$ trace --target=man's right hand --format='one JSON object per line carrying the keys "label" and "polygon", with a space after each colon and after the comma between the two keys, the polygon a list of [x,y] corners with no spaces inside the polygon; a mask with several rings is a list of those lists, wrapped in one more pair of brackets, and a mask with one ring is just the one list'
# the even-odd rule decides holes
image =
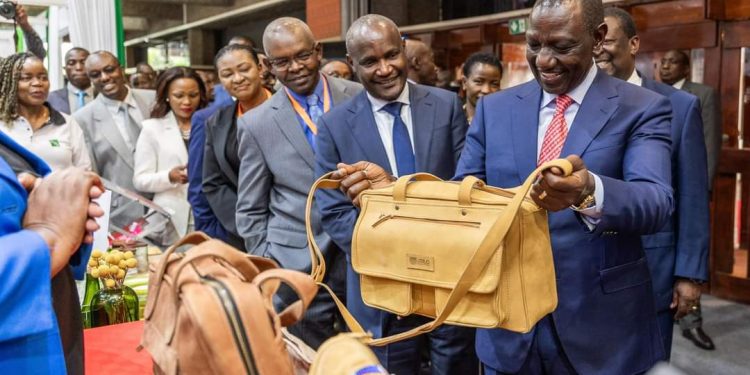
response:
{"label": "man's right hand", "polygon": [[359,206],[359,194],[368,189],[375,189],[387,186],[397,179],[391,175],[378,165],[367,161],[361,161],[351,165],[343,163],[337,164],[337,170],[333,172],[331,179],[341,180],[341,189],[357,208]]}
{"label": "man's right hand", "polygon": [[92,219],[103,215],[102,209],[95,204],[91,202],[91,198],[100,195],[104,188],[102,182],[96,174],[75,168],[69,168],[53,173],[43,178],[29,195],[27,209],[23,219],[23,225],[24,229],[35,231],[45,240],[51,252],[51,271],[53,276],[68,263],[69,258],[77,251],[84,239],[91,241],[89,233],[97,229],[96,223]]}

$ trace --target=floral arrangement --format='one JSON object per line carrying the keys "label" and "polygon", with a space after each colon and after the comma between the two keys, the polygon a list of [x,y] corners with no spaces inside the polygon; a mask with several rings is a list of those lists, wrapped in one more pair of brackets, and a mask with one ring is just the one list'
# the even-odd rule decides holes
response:
{"label": "floral arrangement", "polygon": [[136,268],[138,264],[133,252],[129,250],[123,252],[116,249],[111,249],[105,253],[100,250],[93,250],[88,265],[88,272],[93,278],[101,280],[104,287],[109,289],[114,288],[121,288],[128,269]]}

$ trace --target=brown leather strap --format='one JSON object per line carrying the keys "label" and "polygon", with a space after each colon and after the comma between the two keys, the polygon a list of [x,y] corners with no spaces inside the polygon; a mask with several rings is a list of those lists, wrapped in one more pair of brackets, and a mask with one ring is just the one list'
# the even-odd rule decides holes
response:
{"label": "brown leather strap", "polygon": [[[527,178],[524,183],[517,191],[500,218],[493,224],[475,252],[459,278],[444,304],[440,314],[432,321],[396,335],[370,340],[367,344],[373,346],[382,346],[432,331],[445,321],[476,280],[496,249],[501,245],[523,201],[540,173],[553,167],[561,168],[565,176],[572,174],[572,164],[565,159],[556,159],[545,163],[532,172]],[[350,321],[357,322],[349,311],[338,300],[337,305],[348,325]],[[352,332],[363,333],[362,325],[358,324],[348,326]],[[310,248],[318,250],[313,237]],[[309,195],[312,196],[317,186],[317,181]],[[472,187],[477,184],[471,178],[469,183]],[[337,297],[327,288],[332,296],[337,302]]]}
{"label": "brown leather strap", "polygon": [[407,193],[406,192],[409,182],[414,181],[444,181],[441,179],[431,174],[425,173],[414,173],[416,174],[407,175],[399,177],[395,183],[393,190],[393,200],[396,202],[406,202]]}
{"label": "brown leather strap", "polygon": [[167,249],[161,256],[159,267],[157,271],[155,279],[158,283],[151,292],[155,294],[151,301],[153,302],[146,305],[144,312],[144,319],[149,320],[153,313],[156,304],[157,304],[160,286],[169,263],[169,257],[174,253],[176,249],[184,245],[189,244],[196,245],[211,239],[205,233],[198,231],[189,233]]}
{"label": "brown leather strap", "polygon": [[325,259],[315,240],[312,228],[312,223],[311,214],[314,197],[314,192],[320,189],[336,189],[340,187],[340,180],[333,180],[329,178],[334,172],[329,172],[320,177],[312,186],[306,202],[305,217],[305,222],[306,232],[311,259],[311,275],[316,282],[322,282],[326,272]]}
{"label": "brown leather strap", "polygon": [[[318,291],[318,287],[314,281],[306,274],[297,271],[282,269],[272,269],[259,274],[252,282],[258,286],[266,299],[272,305],[272,299],[278,289],[280,281],[284,283],[294,290],[300,299],[287,307],[277,315],[280,317],[282,326],[288,326],[294,324],[302,318],[307,308],[311,303]],[[271,283],[270,287],[267,283]]]}

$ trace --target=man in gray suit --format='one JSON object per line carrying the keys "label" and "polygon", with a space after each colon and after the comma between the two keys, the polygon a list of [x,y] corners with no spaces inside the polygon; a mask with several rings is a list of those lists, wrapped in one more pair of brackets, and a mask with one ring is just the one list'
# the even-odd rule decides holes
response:
{"label": "man in gray suit", "polygon": [[[127,87],[124,73],[116,57],[109,52],[99,51],[91,54],[86,61],[86,72],[99,95],[91,104],[76,112],[73,116],[83,130],[94,171],[104,178],[123,188],[134,191],[133,181],[134,150],[141,128],[141,122],[150,117],[150,112],[155,100],[155,93],[150,90],[131,89]],[[129,202],[126,198],[118,196],[112,198],[112,211],[111,222],[120,227],[124,227],[143,215],[142,207],[132,204],[123,210],[117,208]]]}
{"label": "man in gray suit", "polygon": [[[272,21],[265,30],[262,41],[268,58],[265,64],[284,86],[263,104],[238,119],[238,131],[240,166],[236,220],[239,235],[244,239],[248,253],[272,258],[285,268],[309,273],[311,266],[305,230],[305,206],[308,192],[314,181],[316,122],[323,113],[362,91],[359,84],[331,77],[325,77],[319,72],[322,55],[321,43],[316,42],[308,26],[298,19],[285,17]],[[336,308],[330,297],[321,291],[301,322],[289,329],[314,348],[335,334]],[[344,295],[345,256],[321,229],[319,216],[315,215],[312,221],[316,239],[324,254],[329,271],[325,281],[340,295]],[[292,292],[281,293],[280,306],[293,302],[296,298]]]}
{"label": "man in gray suit", "polygon": [[72,47],[66,54],[64,58],[65,63],[64,68],[67,81],[63,88],[51,92],[48,97],[48,102],[54,109],[67,114],[71,114],[84,106],[93,100],[94,96],[94,91],[85,69],[85,62],[89,55],[89,51],[83,48],[77,47]]}
{"label": "man in gray suit", "polygon": [[[688,81],[691,71],[689,57],[684,52],[677,50],[671,50],[666,53],[661,61],[659,74],[662,81],[674,87],[688,92],[698,97],[700,101],[707,155],[709,191],[711,191],[713,179],[715,175],[721,148],[722,138],[722,132],[721,109],[716,97],[716,91],[709,86]],[[702,311],[699,304],[678,322],[683,336],[700,348],[707,350],[714,350],[715,346],[712,340],[702,328]]]}
{"label": "man in gray suit", "polygon": [[711,190],[713,179],[715,175],[722,142],[722,132],[721,109],[715,90],[710,86],[688,81],[691,72],[689,57],[684,52],[677,50],[671,50],[665,54],[661,61],[659,70],[661,81],[674,87],[688,92],[698,97],[700,101],[706,146],[708,166],[709,190]]}

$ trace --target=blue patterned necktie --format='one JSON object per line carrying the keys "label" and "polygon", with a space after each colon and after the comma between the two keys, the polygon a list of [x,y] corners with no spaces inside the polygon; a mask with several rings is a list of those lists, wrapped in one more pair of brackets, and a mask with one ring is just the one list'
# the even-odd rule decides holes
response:
{"label": "blue patterned necktie", "polygon": [[[319,118],[323,115],[323,111],[320,107],[319,102],[319,98],[317,94],[314,93],[306,97],[306,103],[308,107],[308,114],[313,123],[317,125]],[[305,125],[305,135],[308,141],[313,148],[313,151],[315,148],[315,135],[309,127]]]}
{"label": "blue patterned necktie", "polygon": [[84,91],[81,90],[76,93],[77,95],[78,105],[77,109],[80,109],[84,107],[86,103],[85,102],[85,98],[87,95],[88,94]]}
{"label": "blue patterned necktie", "polygon": [[408,130],[401,117],[401,109],[403,104],[399,102],[392,102],[381,108],[394,117],[393,128],[393,146],[396,160],[398,176],[402,176],[415,173],[416,172],[415,159]]}

